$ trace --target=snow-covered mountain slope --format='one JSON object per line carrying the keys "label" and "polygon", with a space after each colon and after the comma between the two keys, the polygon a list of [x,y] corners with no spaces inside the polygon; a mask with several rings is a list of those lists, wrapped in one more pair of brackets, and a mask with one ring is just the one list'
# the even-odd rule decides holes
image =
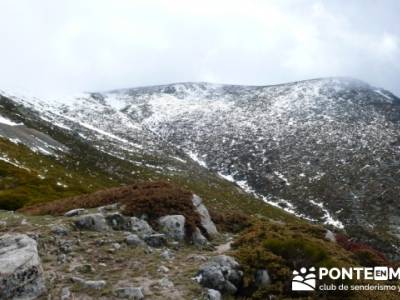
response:
{"label": "snow-covered mountain slope", "polygon": [[179,172],[185,169],[184,163],[193,160],[273,204],[307,218],[341,227],[367,238],[370,232],[400,236],[400,227],[398,196],[400,192],[399,170],[400,158],[400,99],[389,92],[356,80],[343,78],[325,78],[272,86],[241,86],[200,83],[184,83],[119,90],[102,93],[87,93],[74,98],[49,101],[4,95],[15,103],[31,109],[43,120],[57,127],[74,134],[89,142],[97,149],[116,157],[138,164],[145,162],[161,172]]}

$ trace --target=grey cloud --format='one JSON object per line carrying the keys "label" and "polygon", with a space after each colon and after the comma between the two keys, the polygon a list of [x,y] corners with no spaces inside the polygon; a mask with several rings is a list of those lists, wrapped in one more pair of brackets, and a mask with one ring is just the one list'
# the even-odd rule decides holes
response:
{"label": "grey cloud", "polygon": [[1,0],[0,5],[1,16],[0,21],[0,89],[20,89],[39,95],[101,90],[182,81],[206,81],[243,84],[273,84],[310,78],[330,76],[351,76],[388,89],[400,95],[398,80],[400,73],[400,28],[397,14],[400,10],[400,1],[374,1],[370,0],[340,1],[283,0],[277,1],[235,1],[219,0],[190,1],[176,0],[171,1],[87,0],[52,1],[48,0]]}

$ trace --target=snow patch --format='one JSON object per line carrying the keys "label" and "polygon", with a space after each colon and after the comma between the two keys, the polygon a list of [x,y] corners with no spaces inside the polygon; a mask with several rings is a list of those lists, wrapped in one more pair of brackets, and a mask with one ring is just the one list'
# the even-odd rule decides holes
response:
{"label": "snow patch", "polygon": [[188,155],[192,160],[196,162],[201,166],[207,168],[207,164],[201,159],[200,159],[198,154],[191,151],[188,151],[187,153]]}
{"label": "snow patch", "polygon": [[0,124],[2,124],[10,126],[21,126],[25,124],[22,123],[18,123],[14,122],[11,120],[0,115]]}

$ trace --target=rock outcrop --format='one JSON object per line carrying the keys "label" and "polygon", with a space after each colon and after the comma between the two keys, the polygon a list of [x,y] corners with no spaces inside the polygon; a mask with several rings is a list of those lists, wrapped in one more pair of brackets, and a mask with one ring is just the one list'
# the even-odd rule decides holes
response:
{"label": "rock outcrop", "polygon": [[232,257],[224,255],[220,255],[213,258],[212,260],[201,267],[196,277],[199,283],[206,288],[218,290],[222,293],[235,294],[240,287],[242,283],[243,272],[240,270],[240,266],[238,262]]}
{"label": "rock outcrop", "polygon": [[185,217],[182,215],[168,215],[158,219],[158,223],[160,226],[161,231],[166,234],[169,238],[179,241],[183,241],[185,237]]}
{"label": "rock outcrop", "polygon": [[7,234],[0,237],[0,299],[34,299],[43,294],[46,290],[43,276],[43,272],[40,259],[38,254],[36,241],[24,234]]}
{"label": "rock outcrop", "polygon": [[94,214],[89,214],[76,217],[75,222],[75,226],[79,229],[97,231],[104,231],[108,229],[108,225],[107,224],[104,215],[100,214],[101,213],[98,213]]}
{"label": "rock outcrop", "polygon": [[218,233],[217,229],[209,214],[208,210],[205,205],[204,205],[202,200],[199,196],[195,195],[193,195],[192,201],[196,211],[200,216],[201,222],[202,227],[206,230],[208,235],[212,237],[216,236]]}

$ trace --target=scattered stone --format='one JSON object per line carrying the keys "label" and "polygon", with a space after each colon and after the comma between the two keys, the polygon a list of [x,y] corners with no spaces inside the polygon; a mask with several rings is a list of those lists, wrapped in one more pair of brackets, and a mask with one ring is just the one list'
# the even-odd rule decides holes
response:
{"label": "scattered stone", "polygon": [[333,231],[327,230],[325,234],[325,239],[327,240],[335,243],[336,242],[336,238],[335,233],[331,232]]}
{"label": "scattered stone", "polygon": [[265,269],[261,270],[258,270],[255,275],[255,283],[257,286],[258,287],[265,287],[271,284],[271,279],[267,270]]}
{"label": "scattered stone", "polygon": [[119,243],[114,243],[111,245],[113,249],[118,250],[122,247],[121,246]]}
{"label": "scattered stone", "polygon": [[108,229],[108,227],[105,218],[102,214],[96,213],[98,214],[92,214],[84,215],[80,216],[75,219],[75,224],[78,229],[83,230],[104,231]]}
{"label": "scattered stone", "polygon": [[189,255],[187,258],[188,261],[192,260],[195,261],[206,262],[207,260],[208,259],[204,256],[202,255],[192,254],[194,255]]}
{"label": "scattered stone", "polygon": [[145,236],[144,235],[144,240],[146,243],[148,245],[152,247],[159,248],[164,246],[165,244],[166,246],[166,238],[165,234],[153,234]]}
{"label": "scattered stone", "polygon": [[150,235],[154,233],[154,231],[150,225],[144,220],[140,219],[136,217],[131,217],[130,222],[131,222],[131,226],[130,231],[131,231],[141,237],[143,237],[147,235]]}
{"label": "scattered stone", "polygon": [[72,217],[85,214],[86,212],[87,214],[87,210],[82,208],[77,208],[79,209],[74,209],[69,211],[64,214],[65,217]]}
{"label": "scattered stone", "polygon": [[61,225],[53,225],[51,228],[51,232],[56,235],[63,236],[67,236],[69,232],[67,228],[65,226]]}
{"label": "scattered stone", "polygon": [[166,234],[168,237],[175,240],[180,241],[184,240],[185,236],[185,217],[182,215],[168,215],[158,219],[158,222],[160,226],[162,232]]}
{"label": "scattered stone", "polygon": [[160,266],[157,271],[161,273],[168,273],[169,272],[169,268],[168,268],[165,266]]}
{"label": "scattered stone", "polygon": [[95,280],[97,281],[91,280],[85,280],[79,277],[72,277],[72,281],[82,286],[82,287],[91,289],[100,290],[105,287],[106,283],[106,281],[102,280]]}
{"label": "scattered stone", "polygon": [[119,298],[130,299],[139,300],[144,299],[144,296],[141,287],[120,287],[122,288],[118,288],[114,289],[113,293],[115,297]]}
{"label": "scattered stone", "polygon": [[202,200],[199,196],[195,195],[193,195],[192,202],[195,208],[196,212],[200,215],[201,223],[202,227],[206,230],[208,235],[212,237],[216,236],[218,233],[217,229],[209,214],[208,210],[204,204],[203,204]]}
{"label": "scattered stone", "polygon": [[0,221],[0,227],[6,227],[7,226],[7,222],[5,221]]}
{"label": "scattered stone", "polygon": [[63,264],[67,262],[67,255],[63,253],[61,253],[61,254],[57,256],[57,261],[59,264]]}
{"label": "scattered stone", "polygon": [[72,271],[76,271],[80,273],[93,273],[95,271],[92,265],[88,264],[82,264],[84,265],[79,265],[72,269],[74,270]]}
{"label": "scattered stone", "polygon": [[171,281],[166,277],[165,277],[160,280],[159,281],[159,285],[164,288],[172,288],[174,287],[174,283]]}
{"label": "scattered stone", "polygon": [[195,245],[200,246],[204,246],[208,244],[208,241],[201,232],[199,228],[197,226],[196,228],[192,235],[192,240]]}
{"label": "scattered stone", "polygon": [[222,298],[221,293],[217,290],[212,289],[208,289],[206,293],[206,300],[221,300]]}
{"label": "scattered stone", "polygon": [[152,247],[148,247],[144,249],[144,253],[149,254],[150,254],[154,253],[154,249]]}
{"label": "scattered stone", "polygon": [[60,299],[63,300],[68,300],[72,298],[72,297],[69,287],[64,287],[61,291]]}
{"label": "scattered stone", "polygon": [[170,249],[165,249],[167,250],[162,251],[160,255],[160,257],[166,260],[172,260],[174,259],[174,255]]}
{"label": "scattered stone", "polygon": [[127,245],[133,247],[144,246],[145,244],[143,240],[139,238],[139,236],[135,234],[130,234],[126,237],[126,241]]}
{"label": "scattered stone", "polygon": [[23,219],[22,219],[20,224],[23,225],[30,225],[30,224],[25,218]]}
{"label": "scattered stone", "polygon": [[65,253],[67,254],[72,252],[73,244],[73,242],[68,240],[60,240],[57,242],[60,252]]}
{"label": "scattered stone", "polygon": [[37,249],[37,245],[36,241],[23,234],[6,234],[0,237],[0,299],[33,299],[38,297],[46,291],[43,275],[43,271]]}
{"label": "scattered stone", "polygon": [[235,294],[242,283],[243,273],[240,269],[240,266],[237,261],[233,258],[229,256],[224,255],[220,255],[215,257],[209,262],[202,266],[201,267],[197,275],[196,280],[204,287],[217,290],[223,293]]}

